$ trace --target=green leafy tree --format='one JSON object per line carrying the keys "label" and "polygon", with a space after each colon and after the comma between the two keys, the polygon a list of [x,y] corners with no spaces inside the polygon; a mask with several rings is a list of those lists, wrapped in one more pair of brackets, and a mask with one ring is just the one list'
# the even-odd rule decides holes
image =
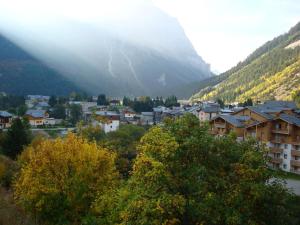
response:
{"label": "green leafy tree", "polygon": [[127,179],[132,169],[133,162],[136,157],[137,153],[137,149],[136,148],[138,143],[145,132],[145,129],[142,127],[134,125],[122,125],[119,130],[107,134],[105,143],[106,147],[116,152],[117,156],[116,163],[117,168],[122,176]]}
{"label": "green leafy tree", "polygon": [[[289,204],[294,198],[268,168],[264,149],[252,140],[238,143],[234,134],[225,137],[215,138],[208,134],[206,126],[199,126],[199,120],[190,113],[176,120],[166,120],[165,125],[161,127],[154,127],[142,138],[138,149],[140,153],[134,163],[132,175],[123,187],[112,193],[110,201],[101,198],[96,200],[94,208],[100,222],[105,216],[111,224],[200,224],[216,225],[220,224],[231,225],[254,224],[293,224],[299,217],[293,207]],[[103,206],[104,202],[111,204],[106,212],[102,210],[97,211],[97,206]]]}
{"label": "green leafy tree", "polygon": [[66,117],[66,107],[64,105],[60,104],[56,104],[53,108],[54,109],[50,112],[50,116],[57,119],[65,119]]}
{"label": "green leafy tree", "polygon": [[180,106],[179,102],[178,104],[177,97],[173,95],[171,96],[166,98],[165,102],[165,106],[167,107]]}
{"label": "green leafy tree", "polygon": [[72,125],[76,125],[76,123],[77,123],[81,120],[82,116],[82,109],[81,105],[77,104],[71,104],[70,107],[70,123],[71,121]]}
{"label": "green leafy tree", "polygon": [[57,97],[53,95],[51,96],[50,97],[48,103],[51,107],[53,107],[58,103],[57,98]]}
{"label": "green leafy tree", "polygon": [[13,159],[16,159],[17,155],[20,154],[23,150],[24,146],[28,145],[30,143],[31,139],[31,131],[30,133],[28,122],[25,120],[22,121],[21,119],[17,118],[18,119],[14,119],[11,126],[8,130],[4,138],[2,146],[4,154],[8,156]]}
{"label": "green leafy tree", "polygon": [[109,105],[109,103],[107,99],[105,94],[100,94],[97,99],[97,105]]}

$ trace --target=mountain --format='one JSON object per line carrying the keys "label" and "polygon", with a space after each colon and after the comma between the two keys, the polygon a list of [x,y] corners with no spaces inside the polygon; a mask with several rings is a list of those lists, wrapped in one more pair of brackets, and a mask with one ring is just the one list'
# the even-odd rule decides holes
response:
{"label": "mountain", "polygon": [[202,83],[198,93],[192,96],[192,99],[207,100],[215,100],[219,98],[227,102],[243,102],[250,98],[256,101],[262,101],[272,99],[283,100],[287,100],[291,99],[291,92],[294,90],[299,89],[300,85],[300,22],[286,33],[277,37],[266,43],[255,51],[244,60],[228,71],[222,74],[206,79]]}
{"label": "mountain", "polygon": [[[174,94],[180,97],[192,94],[192,90],[188,91],[190,85],[211,76],[210,68],[196,52],[177,20],[169,16],[151,4],[141,5],[131,11],[130,15],[118,20],[95,21],[91,22],[83,21],[77,21],[56,16],[55,20],[41,21],[41,25],[23,27],[15,21],[14,25],[17,29],[12,30],[8,27],[2,27],[2,35],[15,44],[14,51],[18,51],[16,45],[21,46],[20,52],[29,59],[15,57],[14,62],[8,63],[5,54],[9,57],[9,52],[3,52],[0,63],[6,65],[5,68],[0,68],[1,75],[0,83],[6,82],[5,85],[0,85],[0,91],[13,92],[20,89],[20,93],[31,93],[37,89],[42,94],[60,91],[56,88],[62,88],[67,92],[74,89],[79,89],[91,94],[107,93],[107,95],[119,97],[126,95],[131,96],[147,95],[154,96],[165,96]],[[13,44],[2,39],[1,48],[7,48]],[[41,81],[49,80],[49,85],[43,86]],[[29,78],[34,84],[28,83]],[[13,66],[15,62],[17,66]]]}
{"label": "mountain", "polygon": [[68,80],[52,69],[45,65],[17,46],[2,36],[0,34],[0,91],[16,95],[39,94],[51,95],[52,94],[60,95],[64,95],[68,94],[73,91],[80,91],[80,89],[72,82]]}

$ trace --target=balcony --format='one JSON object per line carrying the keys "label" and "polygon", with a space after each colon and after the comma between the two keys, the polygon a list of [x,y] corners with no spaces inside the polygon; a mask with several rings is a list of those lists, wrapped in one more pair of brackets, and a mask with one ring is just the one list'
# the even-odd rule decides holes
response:
{"label": "balcony", "polygon": [[271,147],[269,151],[269,153],[283,153],[283,149],[274,147]]}
{"label": "balcony", "polygon": [[283,161],[283,159],[281,158],[271,158],[270,162],[274,164],[281,164]]}
{"label": "balcony", "polygon": [[274,139],[270,141],[273,143],[283,143],[285,141],[282,139]]}
{"label": "balcony", "polygon": [[272,133],[281,134],[289,134],[289,130],[277,129],[273,130],[272,129]]}
{"label": "balcony", "polygon": [[291,143],[294,145],[299,146],[300,146],[300,141],[295,141]]}
{"label": "balcony", "polygon": [[300,167],[300,161],[296,160],[291,160],[290,163],[291,166],[296,167]]}
{"label": "balcony", "polygon": [[292,150],[291,153],[292,156],[295,156],[300,157],[300,151],[296,150]]}
{"label": "balcony", "polygon": [[222,123],[216,123],[214,124],[215,128],[226,128],[226,124]]}

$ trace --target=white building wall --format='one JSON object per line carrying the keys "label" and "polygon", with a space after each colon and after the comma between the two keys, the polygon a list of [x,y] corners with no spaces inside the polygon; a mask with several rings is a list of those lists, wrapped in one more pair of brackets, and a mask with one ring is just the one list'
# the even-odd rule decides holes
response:
{"label": "white building wall", "polygon": [[105,133],[114,132],[112,131],[117,131],[119,129],[120,121],[118,120],[114,120],[108,123],[101,124],[101,126]]}
{"label": "white building wall", "polygon": [[281,145],[284,150],[283,151],[283,157],[282,170],[289,172],[291,170],[290,163],[291,157],[291,153],[292,145],[290,144],[283,144]]}

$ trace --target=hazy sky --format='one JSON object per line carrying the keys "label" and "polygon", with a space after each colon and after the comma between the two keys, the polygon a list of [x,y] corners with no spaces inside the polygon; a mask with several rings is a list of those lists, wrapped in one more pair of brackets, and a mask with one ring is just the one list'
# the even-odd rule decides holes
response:
{"label": "hazy sky", "polygon": [[300,0],[154,0],[155,3],[170,14],[178,18],[186,33],[199,54],[203,57],[205,61],[211,64],[212,70],[223,72],[236,64],[265,42],[272,39],[276,36],[288,31],[290,27],[300,21]]}
{"label": "hazy sky", "polygon": [[[156,5],[172,16],[177,18],[200,56],[207,62],[210,63],[213,71],[222,72],[230,68],[242,60],[259,46],[278,35],[288,31],[290,27],[296,24],[300,19],[300,0],[152,0]],[[48,11],[53,17],[53,13],[62,14],[70,17],[84,20],[88,20],[117,17],[123,14],[130,13],[130,9],[136,5],[142,2],[151,0],[128,0],[126,1],[116,0],[21,0],[0,0],[0,25],[6,25],[6,29],[13,29],[7,21],[17,20],[20,25],[27,26],[28,22],[34,24],[44,23],[45,21],[35,19],[45,17]]]}

